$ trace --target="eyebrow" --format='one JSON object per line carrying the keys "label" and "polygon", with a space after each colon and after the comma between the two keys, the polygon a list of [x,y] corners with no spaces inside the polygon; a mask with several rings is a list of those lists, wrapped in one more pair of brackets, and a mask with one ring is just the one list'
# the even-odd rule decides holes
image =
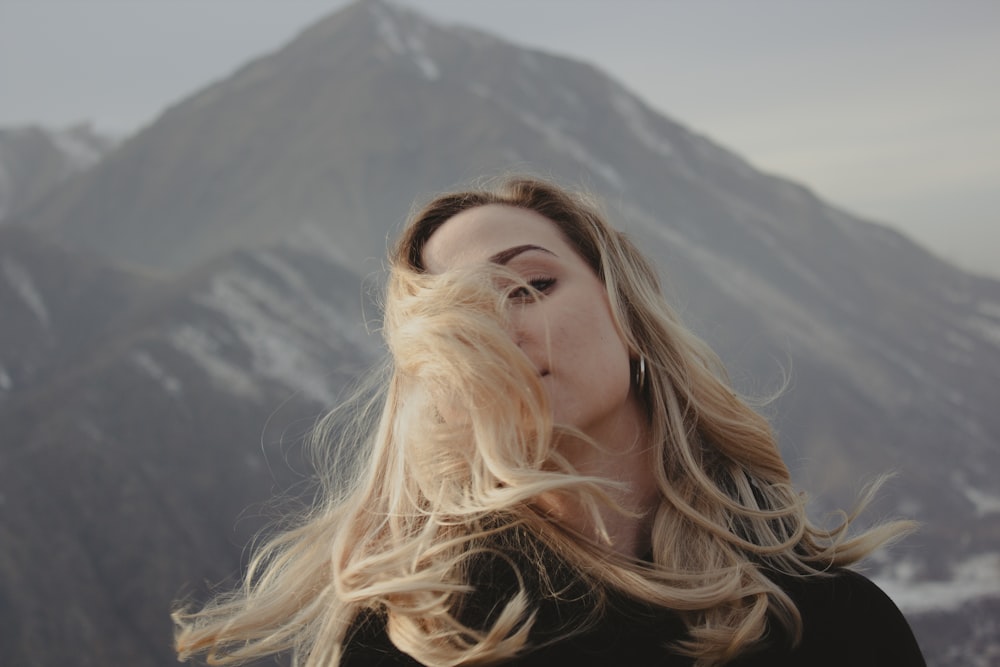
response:
{"label": "eyebrow", "polygon": [[515,246],[499,252],[490,257],[489,261],[496,264],[505,265],[516,257],[525,252],[532,251],[540,251],[553,256],[557,256],[553,252],[543,247],[529,244]]}

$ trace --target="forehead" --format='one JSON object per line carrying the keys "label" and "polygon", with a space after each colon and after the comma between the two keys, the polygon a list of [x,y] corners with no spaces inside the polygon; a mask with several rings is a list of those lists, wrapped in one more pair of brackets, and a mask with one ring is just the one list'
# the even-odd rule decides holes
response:
{"label": "forehead", "polygon": [[491,204],[462,211],[449,219],[430,236],[423,249],[422,256],[424,267],[431,273],[439,273],[450,269],[486,261],[498,252],[520,245],[538,245],[558,255],[573,252],[555,223],[540,214],[530,210],[504,205]]}

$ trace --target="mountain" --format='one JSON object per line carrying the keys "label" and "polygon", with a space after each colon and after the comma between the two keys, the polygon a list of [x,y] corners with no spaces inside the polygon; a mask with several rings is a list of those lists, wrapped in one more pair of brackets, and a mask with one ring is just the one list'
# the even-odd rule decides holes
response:
{"label": "mountain", "polygon": [[[657,112],[591,65],[509,44],[478,31],[441,25],[381,1],[357,2],[306,30],[288,45],[181,101],[90,169],[76,174],[11,218],[29,250],[1,251],[0,306],[21,309],[17,335],[0,326],[0,369],[23,355],[44,371],[8,373],[15,393],[0,403],[0,488],[8,499],[26,497],[17,519],[0,516],[0,533],[27,536],[1,571],[0,618],[34,619],[11,624],[20,646],[47,647],[43,607],[62,585],[83,626],[52,627],[95,654],[108,636],[123,638],[114,664],[167,664],[165,607],[183,581],[222,576],[236,568],[244,535],[230,532],[242,509],[293,483],[298,464],[276,476],[245,462],[263,447],[270,462],[283,460],[273,411],[298,434],[376,351],[373,343],[346,323],[360,322],[361,278],[378,272],[387,241],[416,198],[501,170],[524,169],[583,184],[607,201],[608,212],[658,261],[684,318],[719,350],[740,389],[757,396],[772,394],[787,371],[791,383],[768,410],[798,483],[817,494],[816,512],[847,504],[862,482],[885,470],[898,472],[872,513],[910,515],[925,523],[921,533],[872,564],[872,573],[901,601],[934,665],[963,664],[961,656],[998,650],[995,633],[979,622],[1000,600],[1000,495],[992,472],[1000,468],[1000,282],[963,273],[894,232],[852,216],[796,183],[759,172],[738,156]],[[38,526],[60,526],[64,551],[88,566],[87,590],[47,573],[74,570],[51,560]],[[57,267],[74,264],[66,249],[106,268],[68,281],[91,298],[62,299],[60,289],[40,286]],[[52,346],[44,348],[41,320],[59,321]],[[76,324],[101,305],[109,309],[100,326]],[[52,588],[24,589],[23,579]],[[94,625],[109,617],[120,625]]]}
{"label": "mountain", "polygon": [[[143,303],[120,318],[114,331],[67,351],[64,339],[53,339],[51,347],[69,360],[45,383],[14,392],[0,407],[0,509],[0,592],[0,613],[5,665],[171,665],[169,608],[180,595],[207,595],[201,581],[219,581],[239,570],[244,546],[275,513],[270,496],[284,490],[290,503],[310,493],[305,436],[317,418],[374,359],[379,348],[363,330],[359,277],[302,243],[216,257],[178,282],[135,290]],[[85,306],[97,306],[122,278],[109,271],[82,273],[79,303],[60,298],[45,301],[51,326]],[[64,258],[43,244],[23,264],[30,276]],[[49,294],[39,287],[39,302]],[[13,349],[5,338],[2,350]]]}
{"label": "mountain", "polygon": [[0,332],[0,408],[13,397],[51,380],[100,340],[114,332],[121,318],[154,289],[157,282],[146,275],[125,270],[89,253],[69,249],[61,242],[36,231],[16,226],[2,226],[0,230],[0,310],[4,315],[4,324]]}
{"label": "mountain", "polygon": [[115,140],[95,132],[89,125],[80,125],[61,130],[50,130],[33,126],[13,128],[0,128],[0,223],[73,175],[94,165],[113,148]]}

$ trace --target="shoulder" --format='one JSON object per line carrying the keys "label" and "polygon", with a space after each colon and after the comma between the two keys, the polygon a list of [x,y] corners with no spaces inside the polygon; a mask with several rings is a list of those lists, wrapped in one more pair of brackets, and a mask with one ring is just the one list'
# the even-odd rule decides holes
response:
{"label": "shoulder", "polygon": [[343,654],[340,663],[340,667],[419,667],[420,663],[395,647],[388,636],[384,618],[373,612],[364,612],[358,616],[348,632]]}
{"label": "shoulder", "polygon": [[837,627],[862,633],[872,632],[877,627],[879,634],[885,634],[889,629],[912,638],[912,633],[903,615],[891,598],[866,576],[852,570],[839,570],[835,574],[827,576],[800,578],[785,582],[785,589],[797,604],[807,630],[817,631],[820,624],[831,630]]}
{"label": "shoulder", "polygon": [[780,576],[774,578],[800,607],[826,613],[844,611],[851,609],[858,613],[860,607],[882,611],[890,609],[898,611],[891,599],[873,582],[865,576],[852,570],[840,569],[831,574],[803,577]]}
{"label": "shoulder", "polygon": [[[874,583],[862,574],[848,570],[840,570],[830,575],[803,577],[777,576],[773,578],[794,601],[802,618],[802,640],[789,655],[790,664],[833,665],[924,667],[925,662],[908,622],[893,601]],[[758,663],[748,660],[747,666]]]}

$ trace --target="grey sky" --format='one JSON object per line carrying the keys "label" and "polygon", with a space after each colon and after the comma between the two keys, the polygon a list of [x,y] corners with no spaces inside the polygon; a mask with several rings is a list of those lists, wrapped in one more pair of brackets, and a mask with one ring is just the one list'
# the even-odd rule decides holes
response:
{"label": "grey sky", "polygon": [[[747,157],[760,168],[802,181],[831,201],[861,215],[902,228],[946,256],[1000,277],[1000,76],[1000,3],[991,0],[927,1],[913,0],[783,0],[725,1],[582,0],[400,0],[441,21],[475,25],[518,43],[587,60],[612,74],[661,111]],[[347,3],[343,0],[0,0],[0,127],[34,122],[55,127],[91,119],[97,128],[123,134],[148,123],[165,106],[226,75],[247,60],[281,46],[306,25]]]}

